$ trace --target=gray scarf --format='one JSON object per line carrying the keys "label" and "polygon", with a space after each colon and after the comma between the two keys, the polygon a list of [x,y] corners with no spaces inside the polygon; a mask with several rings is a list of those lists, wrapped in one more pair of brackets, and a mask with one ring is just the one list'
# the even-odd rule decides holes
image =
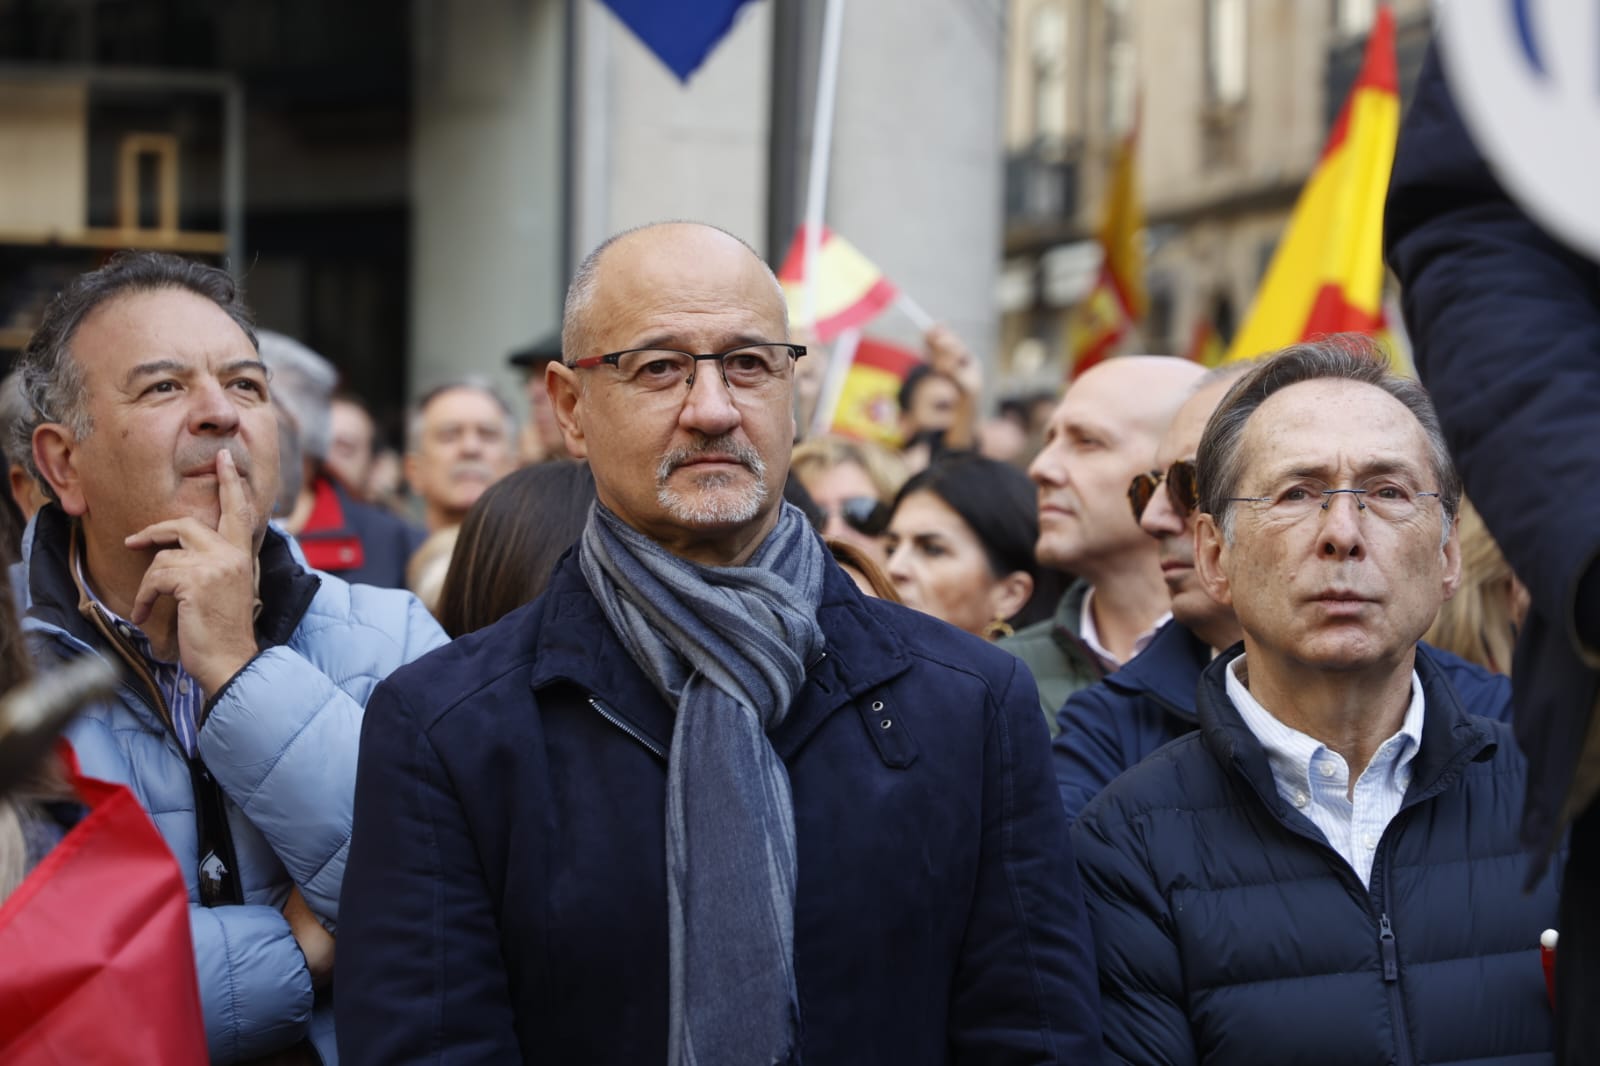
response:
{"label": "gray scarf", "polygon": [[580,542],[579,561],[585,580],[631,656],[677,713],[667,768],[666,853],[670,985],[669,1066],[760,1066],[797,1061],[798,1018],[793,939],[796,860],[794,817],[787,771],[765,735],[783,721],[811,663],[823,650],[824,638],[816,619],[828,554],[798,508],[784,502],[777,526],[744,567],[702,567],[675,557],[596,503]]}

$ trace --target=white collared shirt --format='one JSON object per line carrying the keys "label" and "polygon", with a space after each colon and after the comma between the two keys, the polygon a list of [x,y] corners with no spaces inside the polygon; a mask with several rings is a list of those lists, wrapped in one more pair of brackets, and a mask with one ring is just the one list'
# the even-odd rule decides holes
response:
{"label": "white collared shirt", "polygon": [[[1110,672],[1119,668],[1126,662],[1103,646],[1100,640],[1092,609],[1094,590],[1091,586],[1085,595],[1081,608],[1079,630],[1080,639]],[[1133,645],[1133,656],[1139,654],[1150,644],[1159,629],[1173,617],[1169,611],[1158,618],[1151,628],[1137,637]]]}
{"label": "white collared shirt", "polygon": [[1411,780],[1411,762],[1419,749],[1424,715],[1424,697],[1419,676],[1412,671],[1410,701],[1400,730],[1381,744],[1356,782],[1352,800],[1345,758],[1316,739],[1284,724],[1254,698],[1238,675],[1246,659],[1242,654],[1226,667],[1226,692],[1248,727],[1263,746],[1279,795],[1312,821],[1368,887],[1376,849],[1387,826],[1399,810]]}

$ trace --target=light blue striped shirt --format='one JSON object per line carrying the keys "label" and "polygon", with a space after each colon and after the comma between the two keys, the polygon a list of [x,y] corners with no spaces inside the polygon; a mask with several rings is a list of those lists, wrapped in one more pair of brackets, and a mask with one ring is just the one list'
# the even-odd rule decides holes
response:
{"label": "light blue striped shirt", "polygon": [[204,701],[200,686],[179,662],[169,662],[156,657],[148,638],[140,629],[118,615],[101,601],[83,575],[80,560],[75,559],[78,581],[96,608],[102,611],[111,624],[139,655],[151,673],[168,708],[177,738],[185,753],[192,758],[196,755],[198,719]]}
{"label": "light blue striped shirt", "polygon": [[1350,791],[1348,766],[1343,757],[1316,739],[1284,724],[1261,705],[1237,676],[1246,658],[1240,655],[1226,670],[1226,691],[1249,729],[1262,744],[1280,797],[1307,816],[1368,887],[1376,849],[1389,822],[1397,814],[1411,780],[1411,763],[1420,745],[1424,711],[1424,698],[1419,676],[1412,671],[1411,699],[1400,730],[1381,744]]}

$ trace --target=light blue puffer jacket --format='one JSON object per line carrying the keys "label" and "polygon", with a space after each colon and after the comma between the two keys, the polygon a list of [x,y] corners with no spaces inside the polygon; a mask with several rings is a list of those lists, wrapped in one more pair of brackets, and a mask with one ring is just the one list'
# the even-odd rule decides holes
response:
{"label": "light blue puffer jacket", "polygon": [[[139,798],[177,858],[189,892],[191,922],[210,1053],[214,1064],[250,1059],[309,1037],[325,1063],[336,1063],[331,989],[314,994],[304,959],[281,912],[293,883],[330,931],[337,932],[339,898],[350,834],[358,740],[363,708],[374,687],[394,669],[447,642],[442,630],[411,593],[348,583],[306,568],[285,536],[270,530],[260,555],[262,611],[256,624],[263,651],[211,700],[199,737],[200,756],[223,790],[245,904],[212,908],[200,906],[197,885],[198,831],[189,763],[141,681],[127,672],[116,700],[86,710],[67,731],[83,770],[91,776],[126,782]],[[29,611],[26,627],[35,659],[44,664],[98,651],[116,661],[116,652],[78,608],[78,592],[68,566],[69,521],[53,506],[37,518],[24,545]]]}

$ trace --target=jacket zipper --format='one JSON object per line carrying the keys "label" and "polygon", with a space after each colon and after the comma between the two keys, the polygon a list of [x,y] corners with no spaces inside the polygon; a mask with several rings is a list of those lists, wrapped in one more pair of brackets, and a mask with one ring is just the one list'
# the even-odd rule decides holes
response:
{"label": "jacket zipper", "polygon": [[[1402,805],[1385,829],[1379,853],[1375,858],[1372,877],[1382,876],[1381,900],[1378,909],[1380,954],[1383,982],[1387,987],[1395,1030],[1396,1066],[1413,1066],[1414,1061],[1399,983],[1397,940],[1388,914],[1392,909],[1388,868],[1395,826],[1411,807],[1432,795]],[[1291,822],[1279,817],[1279,822],[1287,829],[1317,845],[1335,858],[1339,875],[1366,892],[1370,909],[1372,893],[1369,887],[1361,883],[1347,860],[1320,835],[1313,836]],[[1253,789],[1255,785],[1236,756],[1235,768]],[[1256,790],[1262,802],[1267,804],[1267,798]]]}
{"label": "jacket zipper", "polygon": [[[1390,891],[1389,867],[1394,840],[1386,828],[1381,855],[1383,875],[1379,921],[1379,945],[1383,968],[1383,979],[1387,989],[1396,1037],[1396,1063],[1400,1066],[1410,1066],[1413,1060],[1403,998],[1398,980],[1398,956],[1396,936],[1389,916],[1392,906]],[[1402,815],[1396,813],[1396,820]]]}
{"label": "jacket zipper", "polygon": [[587,697],[588,704],[606,720],[649,750],[660,759],[667,759],[666,752],[652,740],[602,704],[596,697],[591,695]]}

